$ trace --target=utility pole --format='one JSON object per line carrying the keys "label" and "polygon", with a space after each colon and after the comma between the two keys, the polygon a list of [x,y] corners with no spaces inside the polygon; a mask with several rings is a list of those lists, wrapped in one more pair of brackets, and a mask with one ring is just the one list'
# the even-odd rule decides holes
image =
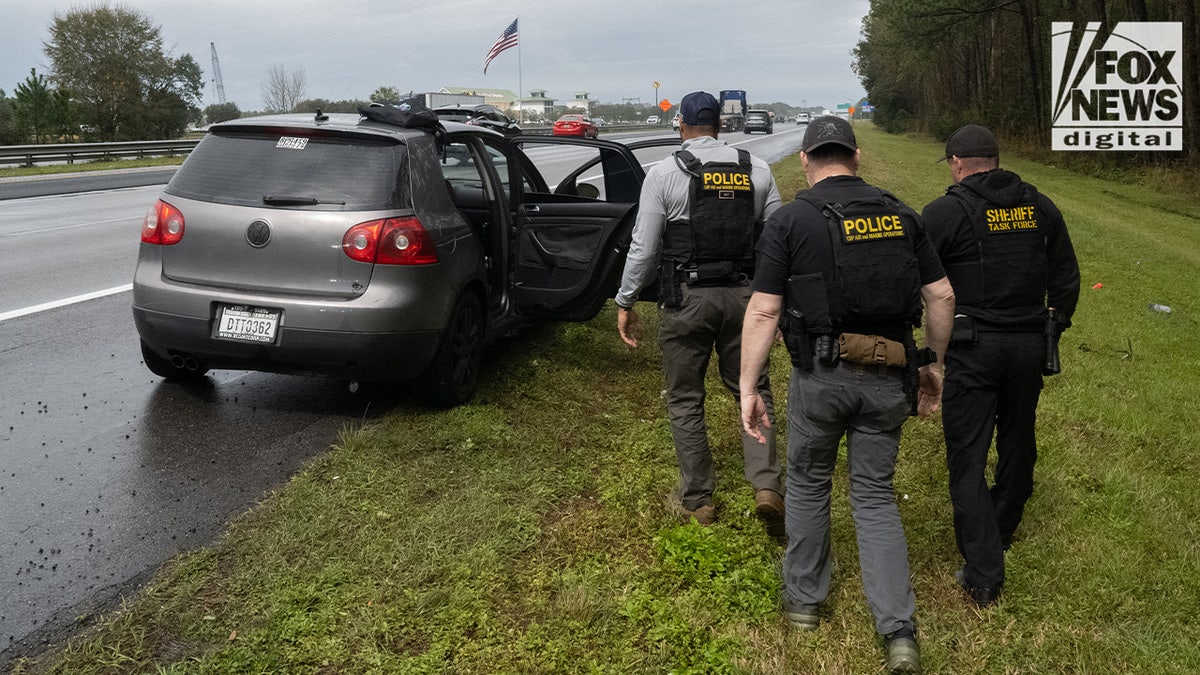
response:
{"label": "utility pole", "polygon": [[214,82],[218,103],[222,104],[226,103],[226,98],[217,52],[215,48],[215,43],[210,42],[211,53],[214,76]]}

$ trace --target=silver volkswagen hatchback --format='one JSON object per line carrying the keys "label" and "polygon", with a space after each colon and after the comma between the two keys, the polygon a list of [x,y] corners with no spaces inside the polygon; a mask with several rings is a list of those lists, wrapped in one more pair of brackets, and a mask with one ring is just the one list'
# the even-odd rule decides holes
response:
{"label": "silver volkswagen hatchback", "polygon": [[[289,373],[318,373],[354,381],[422,380],[430,402],[450,407],[473,396],[484,346],[498,333],[527,318],[585,320],[594,316],[615,290],[630,237],[643,170],[629,148],[612,142],[549,138],[512,138],[478,127],[448,123],[435,132],[392,125],[357,115],[275,115],[216,124],[183,164],[145,217],[133,287],[133,313],[146,367],[168,380],[200,379],[210,368]],[[554,182],[551,186],[531,156],[553,158]],[[563,168],[562,155],[578,166]]]}

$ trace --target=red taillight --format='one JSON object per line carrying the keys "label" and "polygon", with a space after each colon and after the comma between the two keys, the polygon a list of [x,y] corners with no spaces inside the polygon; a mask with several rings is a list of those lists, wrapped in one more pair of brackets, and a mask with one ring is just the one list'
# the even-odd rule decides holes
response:
{"label": "red taillight", "polygon": [[342,241],[343,252],[355,261],[382,264],[409,265],[434,264],[438,261],[435,247],[429,235],[415,216],[369,221],[356,225],[346,232]]}
{"label": "red taillight", "polygon": [[146,243],[160,245],[172,245],[180,241],[184,233],[184,218],[182,213],[175,207],[159,199],[155,204],[148,209],[141,232],[141,241]]}

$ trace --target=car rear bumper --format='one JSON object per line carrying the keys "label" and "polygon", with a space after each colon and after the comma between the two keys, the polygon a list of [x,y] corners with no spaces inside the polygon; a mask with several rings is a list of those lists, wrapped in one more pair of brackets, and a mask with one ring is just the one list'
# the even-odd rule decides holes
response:
{"label": "car rear bumper", "polygon": [[[420,375],[432,360],[457,297],[440,266],[377,266],[366,290],[358,297],[307,296],[240,291],[163,279],[160,265],[150,256],[136,267],[133,294],[133,314],[139,337],[151,350],[169,361],[176,356],[191,357],[208,369],[239,369],[294,373],[311,372],[364,380],[403,380]],[[223,305],[242,305],[278,311],[279,319],[275,340],[269,343],[241,342],[213,337],[218,310]]]}
{"label": "car rear bumper", "polygon": [[212,337],[212,320],[151,311],[134,306],[133,311],[136,328],[143,342],[153,351],[167,360],[192,357],[205,369],[225,369],[288,373],[314,373],[365,381],[404,380],[418,376],[427,368],[438,346],[441,331],[409,331],[378,333],[311,330],[281,326],[273,344],[258,344],[216,339]]}

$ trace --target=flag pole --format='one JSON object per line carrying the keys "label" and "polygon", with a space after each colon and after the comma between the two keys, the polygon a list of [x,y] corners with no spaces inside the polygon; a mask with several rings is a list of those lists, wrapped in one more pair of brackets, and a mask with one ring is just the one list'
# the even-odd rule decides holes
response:
{"label": "flag pole", "polygon": [[524,123],[525,121],[523,94],[521,47],[519,20],[519,14],[517,18],[518,30],[518,93],[518,104],[521,112],[520,114],[521,122]]}

